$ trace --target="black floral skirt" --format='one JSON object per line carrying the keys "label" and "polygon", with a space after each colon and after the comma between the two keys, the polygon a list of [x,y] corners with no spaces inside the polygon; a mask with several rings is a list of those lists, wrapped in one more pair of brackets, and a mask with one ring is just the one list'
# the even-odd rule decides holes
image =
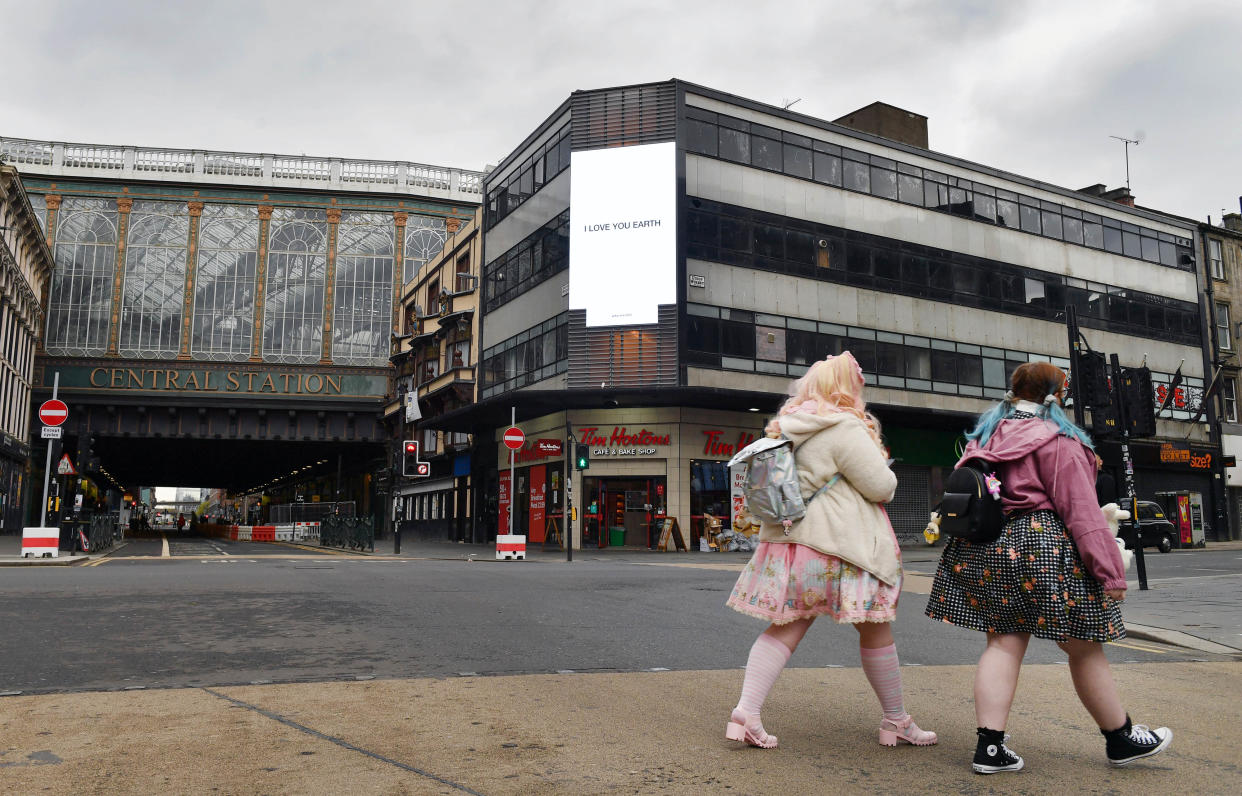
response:
{"label": "black floral skirt", "polygon": [[997,541],[985,544],[974,544],[955,538],[948,543],[940,561],[925,614],[932,618],[967,628],[993,633],[1023,632],[1058,642],[1070,638],[1102,642],[1124,638],[1125,632],[1119,604],[1104,594],[1101,584],[1087,572],[1069,532],[1054,510],[1037,510],[1008,521]]}

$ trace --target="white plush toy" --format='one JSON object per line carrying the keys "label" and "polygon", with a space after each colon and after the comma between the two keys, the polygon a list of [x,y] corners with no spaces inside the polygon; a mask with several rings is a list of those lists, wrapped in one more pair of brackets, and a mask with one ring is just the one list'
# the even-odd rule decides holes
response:
{"label": "white plush toy", "polygon": [[1119,547],[1123,563],[1123,569],[1128,570],[1133,559],[1133,552],[1125,547],[1125,543],[1118,535],[1120,522],[1131,518],[1130,512],[1122,509],[1113,501],[1101,507],[1103,513],[1110,529]]}

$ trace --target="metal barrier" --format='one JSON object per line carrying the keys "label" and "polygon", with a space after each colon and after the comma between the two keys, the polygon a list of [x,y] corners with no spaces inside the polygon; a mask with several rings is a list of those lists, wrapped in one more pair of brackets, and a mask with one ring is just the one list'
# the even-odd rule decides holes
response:
{"label": "metal barrier", "polygon": [[269,523],[279,525],[300,522],[311,522],[321,520],[326,516],[334,514],[343,517],[354,517],[356,510],[356,501],[342,501],[340,502],[303,503],[282,504],[270,506]]}
{"label": "metal barrier", "polygon": [[329,515],[321,520],[320,533],[320,545],[374,551],[374,518],[369,516],[361,518]]}

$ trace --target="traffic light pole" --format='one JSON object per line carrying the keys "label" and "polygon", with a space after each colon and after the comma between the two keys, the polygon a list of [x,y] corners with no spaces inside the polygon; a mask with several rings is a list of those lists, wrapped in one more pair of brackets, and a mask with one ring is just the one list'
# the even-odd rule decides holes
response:
{"label": "traffic light pole", "polygon": [[565,492],[566,500],[563,516],[564,536],[567,562],[572,562],[572,541],[574,525],[573,514],[573,490],[572,479],[574,470],[571,466],[571,457],[576,441],[572,431],[572,425],[566,412],[566,441],[564,450],[565,482]]}
{"label": "traffic light pole", "polygon": [[[55,440],[47,439],[47,450],[45,466],[45,474],[41,507],[40,522],[40,526],[47,527],[48,517],[50,513],[48,506],[50,473],[53,450]],[[59,373],[57,370],[54,375],[54,381],[52,395],[53,400],[57,399],[59,378]]]}
{"label": "traffic light pole", "polygon": [[1137,499],[1134,478],[1134,469],[1129,447],[1130,425],[1126,403],[1122,398],[1122,374],[1118,357],[1115,353],[1110,355],[1110,373],[1113,387],[1112,391],[1114,407],[1116,411],[1121,434],[1121,448],[1124,478],[1124,485],[1130,516],[1129,524],[1135,541],[1134,551],[1140,591],[1148,589],[1141,527],[1137,515]]}

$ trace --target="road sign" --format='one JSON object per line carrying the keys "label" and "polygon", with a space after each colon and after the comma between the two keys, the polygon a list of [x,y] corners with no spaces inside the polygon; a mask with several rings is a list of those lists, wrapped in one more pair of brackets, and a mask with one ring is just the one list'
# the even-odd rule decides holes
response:
{"label": "road sign", "polygon": [[67,453],[62,456],[56,471],[58,475],[75,475],[77,474],[70,457]]}
{"label": "road sign", "polygon": [[41,439],[58,439],[62,438],[63,429],[58,426],[48,426],[46,425],[41,427]]}
{"label": "road sign", "polygon": [[502,438],[505,446],[512,450],[517,450],[521,448],[525,441],[525,436],[521,429],[517,428],[515,425],[505,430]]}
{"label": "road sign", "polygon": [[42,404],[38,411],[39,420],[46,425],[53,426],[59,426],[67,419],[68,411],[67,405],[63,402],[57,399],[50,399]]}

